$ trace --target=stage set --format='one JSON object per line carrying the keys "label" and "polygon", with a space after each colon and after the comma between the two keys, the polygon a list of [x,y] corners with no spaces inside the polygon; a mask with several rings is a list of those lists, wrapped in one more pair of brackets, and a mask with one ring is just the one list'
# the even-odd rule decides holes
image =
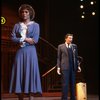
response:
{"label": "stage set", "polygon": [[[57,52],[58,48],[57,48],[59,44],[64,43],[64,36],[69,32],[73,33],[74,39],[73,37],[73,41],[78,47],[78,51],[79,55],[78,57],[79,65],[82,69],[81,73],[76,73],[76,96],[77,100],[99,100],[99,95],[98,97],[99,91],[99,59],[98,54],[99,50],[98,43],[99,39],[98,8],[98,0],[61,0],[63,1],[57,0],[2,0],[2,4],[1,27],[1,76],[1,100],[18,100],[18,99],[17,95],[13,93],[11,95],[9,92],[10,81],[11,75],[12,66],[15,56],[16,52],[19,47],[18,45],[14,44],[11,40],[11,32],[15,23],[19,21],[18,16],[18,9],[21,4],[29,4],[34,8],[36,13],[35,16],[34,20],[40,25],[40,34],[39,41],[36,46],[36,47],[38,58],[40,75],[42,88],[43,92],[42,95],[37,94],[33,97],[30,99],[35,100],[61,100],[61,76],[57,74]],[[29,100],[29,99],[28,95],[24,95],[24,100]],[[68,100],[70,100],[70,96],[68,93]]]}

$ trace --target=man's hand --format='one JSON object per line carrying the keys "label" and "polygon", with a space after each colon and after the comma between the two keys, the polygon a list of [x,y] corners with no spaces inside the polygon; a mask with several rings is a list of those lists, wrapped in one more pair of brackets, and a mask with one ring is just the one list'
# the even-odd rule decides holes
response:
{"label": "man's hand", "polygon": [[78,71],[76,72],[81,72],[81,67],[78,67]]}
{"label": "man's hand", "polygon": [[60,75],[61,75],[60,68],[57,68],[57,74]]}

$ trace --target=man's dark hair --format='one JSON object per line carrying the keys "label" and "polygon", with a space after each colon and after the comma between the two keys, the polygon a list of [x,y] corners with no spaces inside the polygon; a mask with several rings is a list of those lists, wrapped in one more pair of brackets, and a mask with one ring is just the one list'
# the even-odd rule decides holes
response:
{"label": "man's dark hair", "polygon": [[65,40],[68,36],[72,36],[73,38],[73,34],[69,33],[68,32],[65,36]]}

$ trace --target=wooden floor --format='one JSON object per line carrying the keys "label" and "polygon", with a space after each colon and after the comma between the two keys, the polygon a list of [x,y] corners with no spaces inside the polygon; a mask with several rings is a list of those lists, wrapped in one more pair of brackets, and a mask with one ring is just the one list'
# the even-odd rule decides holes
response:
{"label": "wooden floor", "polygon": [[[42,96],[35,96],[34,98],[32,95],[30,100],[61,100],[61,93],[43,93]],[[18,99],[17,95],[13,94],[1,94],[1,100],[18,100]],[[88,95],[87,98],[87,100],[99,100],[99,96],[97,95]],[[29,97],[28,96],[24,96],[24,100],[29,100]],[[68,97],[68,100],[70,100],[70,97]]]}

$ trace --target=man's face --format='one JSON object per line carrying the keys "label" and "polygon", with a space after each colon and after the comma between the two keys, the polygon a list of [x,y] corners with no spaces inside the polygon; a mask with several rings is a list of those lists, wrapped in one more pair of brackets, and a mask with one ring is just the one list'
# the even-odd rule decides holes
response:
{"label": "man's face", "polygon": [[68,36],[65,40],[68,44],[72,43],[73,39],[73,36]]}

